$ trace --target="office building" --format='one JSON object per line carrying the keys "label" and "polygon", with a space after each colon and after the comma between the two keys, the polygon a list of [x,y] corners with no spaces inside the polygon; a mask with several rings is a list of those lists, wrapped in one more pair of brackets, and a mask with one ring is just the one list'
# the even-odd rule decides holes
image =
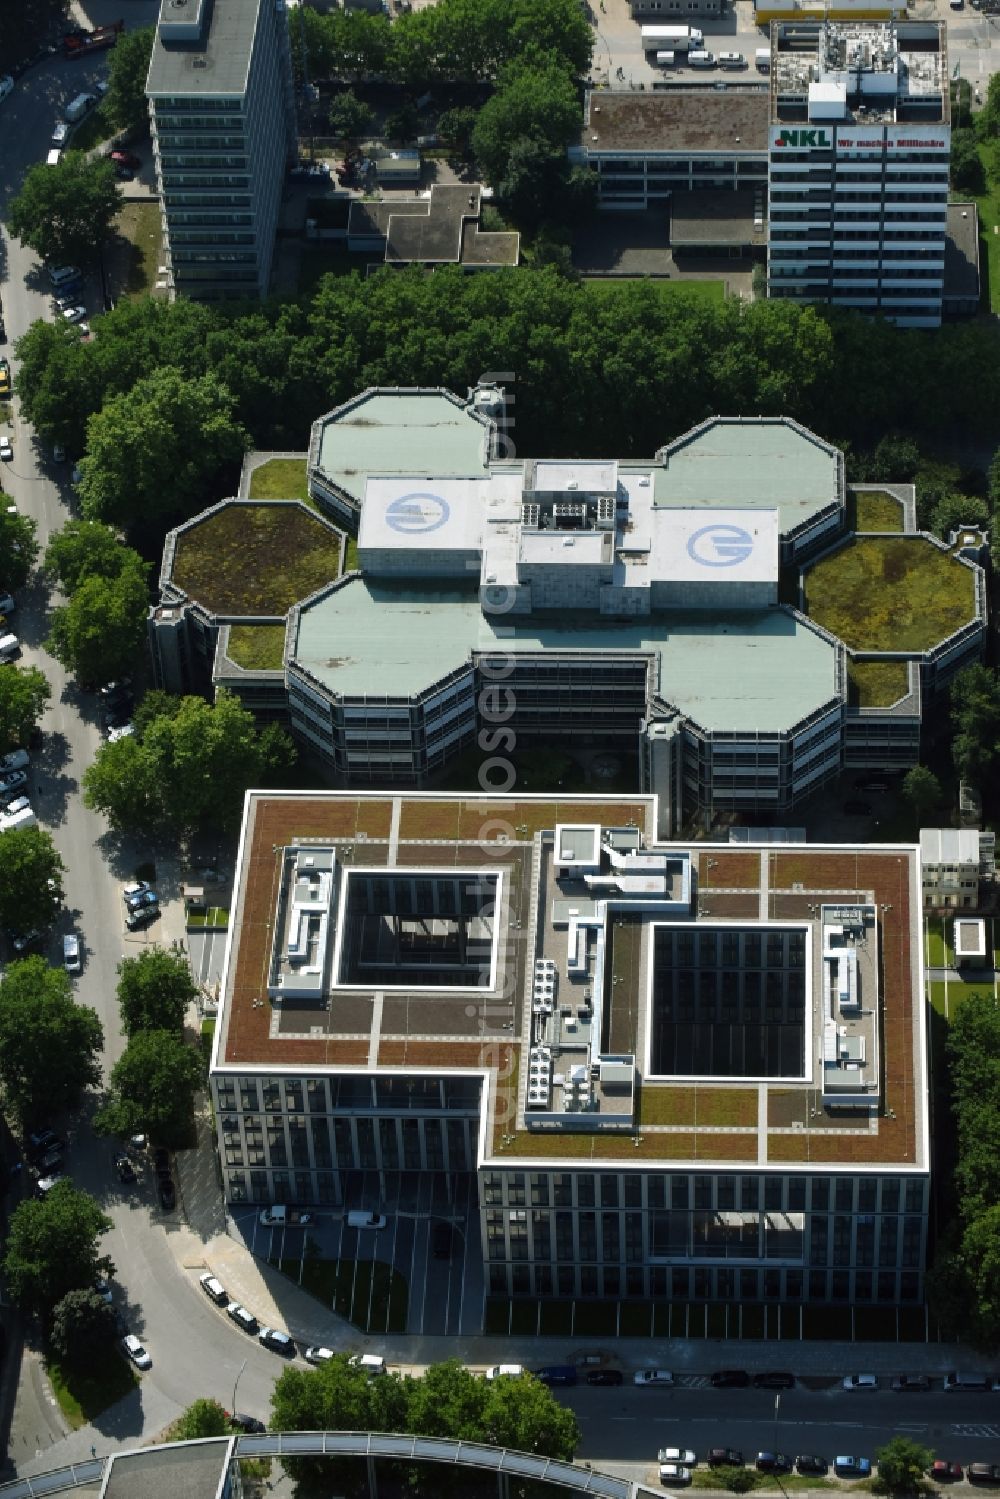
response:
{"label": "office building", "polygon": [[390,1215],[408,1203],[418,1174],[432,1174],[439,1200],[474,1202],[467,1229],[479,1233],[488,1295],[738,1303],[841,1304],[859,1308],[919,1302],[923,1293],[929,1166],[919,862],[915,847],[660,843],[655,798],[250,792],[247,797],[210,1077],[225,1193],[229,1203],[309,1203],[336,1216],[358,1207]]}
{"label": "office building", "polygon": [[772,24],[770,84],[768,296],[822,302],[883,316],[904,326],[935,327],[941,322],[945,277],[950,145],[950,84],[944,25],[936,22],[777,23]]}
{"label": "office building", "polygon": [[161,0],[147,82],[154,155],[165,242],[165,284],[170,293],[202,300],[255,298],[268,293],[281,195],[287,166],[295,153],[294,103],[284,0]]}
{"label": "office building", "polygon": [[926,828],[920,832],[920,851],[924,906],[930,908],[978,908],[986,892],[984,888],[992,885],[995,869],[995,832],[972,829]]}

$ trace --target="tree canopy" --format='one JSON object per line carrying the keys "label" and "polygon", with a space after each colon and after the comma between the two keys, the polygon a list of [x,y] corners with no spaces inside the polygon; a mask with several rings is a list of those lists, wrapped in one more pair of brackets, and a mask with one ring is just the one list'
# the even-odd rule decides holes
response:
{"label": "tree canopy", "polygon": [[190,1130],[194,1094],[203,1083],[202,1066],[198,1053],[174,1031],[144,1030],[132,1035],[125,1050],[112,1068],[107,1099],[95,1116],[94,1126],[99,1133],[125,1136],[145,1132],[165,1144],[179,1146],[185,1143]]}
{"label": "tree canopy", "polygon": [[168,1441],[186,1441],[228,1435],[231,1430],[227,1412],[217,1400],[210,1398],[199,1398],[186,1408],[168,1430]]}
{"label": "tree canopy", "polygon": [[1000,684],[993,669],[982,664],[973,664],[963,669],[950,684],[951,715],[953,731],[952,751],[955,765],[962,779],[984,788],[996,765],[1000,751]]}
{"label": "tree canopy", "polygon": [[103,746],[83,776],[86,805],[105,814],[114,828],[170,829],[180,833],[203,827],[231,829],[239,822],[246,787],[268,783],[279,769],[285,772],[296,756],[288,735],[274,724],[258,729],[253,717],[234,696],[220,690],[214,705],[194,696],[173,701],[172,710],[138,723],[133,737]]}
{"label": "tree canopy", "polygon": [[110,577],[95,573],[86,574],[77,585],[66,604],[52,609],[47,649],[83,684],[92,685],[130,672],[145,635],[149,597],[146,579],[148,565],[134,552],[122,547],[122,568],[116,576]]}
{"label": "tree canopy", "polygon": [[142,1031],[153,1030],[181,1033],[187,1009],[197,994],[186,955],[178,946],[171,949],[154,946],[145,949],[135,957],[125,957],[118,966],[117,996],[121,1014],[123,1031],[130,1037]]}
{"label": "tree canopy", "polygon": [[9,231],[36,252],[42,259],[55,264],[86,264],[93,260],[107,236],[121,204],[113,163],[102,157],[89,158],[83,151],[65,151],[57,165],[51,166],[43,162],[28,169],[19,192],[8,203],[7,224]]}
{"label": "tree canopy", "polygon": [[917,816],[921,820],[935,808],[940,805],[942,794],[941,784],[936,775],[928,768],[922,765],[915,765],[904,777],[901,788],[903,796],[910,802]]}
{"label": "tree canopy", "polygon": [[100,1054],[103,1042],[102,1028],[95,1011],[74,1001],[70,978],[63,970],[50,967],[42,957],[32,956],[9,964],[0,987],[0,1083],[9,1106],[24,1125],[46,1122],[65,1112],[77,1110],[86,1089],[100,1082]]}
{"label": "tree canopy", "polygon": [[500,74],[496,91],[479,112],[472,136],[473,151],[477,162],[491,184],[498,185],[509,173],[512,156],[516,149],[530,143],[551,155],[559,152],[565,160],[565,149],[580,129],[580,106],[573,82],[554,56],[509,65]]}
{"label": "tree canopy", "polygon": [[153,27],[144,27],[129,31],[119,36],[108,58],[108,87],[104,102],[104,112],[114,126],[122,130],[146,130],[149,122],[148,105],[145,90],[155,32]]}
{"label": "tree canopy", "polygon": [[137,552],[123,545],[115,530],[97,521],[72,519],[51,536],[44,555],[44,570],[58,582],[65,593],[70,594],[88,577],[95,576],[106,579],[117,579],[128,567],[144,573],[147,567]]}
{"label": "tree canopy", "polygon": [[334,98],[329,111],[329,125],[334,136],[346,141],[352,141],[361,137],[371,124],[375,114],[371,107],[357,96],[352,90],[345,90]]}
{"label": "tree canopy", "polygon": [[0,507],[0,589],[11,592],[25,585],[37,558],[36,525],[34,519],[15,511]]}
{"label": "tree canopy", "polygon": [[925,1490],[927,1471],[933,1460],[933,1452],[909,1437],[897,1436],[876,1452],[878,1472],[871,1486],[874,1492],[885,1494],[911,1495]]}
{"label": "tree canopy", "polygon": [[0,832],[0,927],[22,931],[47,928],[62,902],[65,867],[48,832],[37,827],[23,827]]}
{"label": "tree canopy", "polygon": [[47,43],[53,31],[67,20],[69,13],[69,0],[21,0],[18,5],[5,7],[3,37],[3,58],[5,68],[11,69],[35,56]]}
{"label": "tree canopy", "polygon": [[53,1308],[48,1342],[64,1364],[81,1369],[91,1366],[102,1349],[110,1345],[117,1332],[114,1308],[92,1287],[82,1287],[67,1292]]}
{"label": "tree canopy", "polygon": [[[573,1412],[560,1405],[545,1386],[529,1376],[491,1381],[475,1376],[457,1360],[430,1366],[421,1378],[388,1376],[371,1381],[362,1369],[350,1366],[346,1355],[339,1355],[314,1371],[286,1370],[279,1377],[272,1396],[272,1427],[281,1430],[345,1429],[406,1432],[501,1445],[563,1460],[571,1460],[579,1442],[579,1429]],[[327,1461],[299,1460],[285,1464],[306,1493],[325,1482],[329,1493],[346,1476],[332,1471]]]}
{"label": "tree canopy", "polygon": [[8,1294],[24,1310],[46,1314],[69,1293],[92,1286],[99,1275],[114,1273],[113,1261],[99,1251],[99,1239],[113,1224],[90,1195],[76,1188],[67,1178],[55,1183],[43,1199],[25,1199],[16,1207],[10,1218],[3,1262]]}
{"label": "tree canopy", "polygon": [[0,755],[14,748],[26,746],[45,709],[52,692],[45,676],[36,667],[21,667],[9,663],[0,672]]}
{"label": "tree canopy", "polygon": [[189,515],[213,497],[213,488],[227,467],[235,470],[251,441],[235,414],[233,397],[220,381],[209,374],[191,379],[174,367],[159,367],[137,382],[132,391],[113,397],[88,421],[86,450],[79,489],[84,517],[122,526],[138,519],[172,518]]}

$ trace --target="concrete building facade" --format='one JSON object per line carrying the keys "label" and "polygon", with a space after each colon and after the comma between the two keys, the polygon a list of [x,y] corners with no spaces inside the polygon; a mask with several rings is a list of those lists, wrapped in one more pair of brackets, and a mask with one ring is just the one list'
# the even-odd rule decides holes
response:
{"label": "concrete building facade", "polygon": [[161,0],[146,88],[166,250],[166,286],[171,293],[204,301],[265,296],[269,286],[280,200],[287,168],[295,153],[294,101],[284,0]]}
{"label": "concrete building facade", "polygon": [[659,842],[655,798],[488,798],[481,807],[467,798],[379,793],[248,794],[211,1076],[224,1188],[230,1202],[303,1202],[335,1214],[359,1207],[389,1214],[412,1173],[474,1177],[487,1293],[497,1297],[582,1297],[896,1305],[923,1297],[929,1169],[918,853],[911,847],[714,846]]}

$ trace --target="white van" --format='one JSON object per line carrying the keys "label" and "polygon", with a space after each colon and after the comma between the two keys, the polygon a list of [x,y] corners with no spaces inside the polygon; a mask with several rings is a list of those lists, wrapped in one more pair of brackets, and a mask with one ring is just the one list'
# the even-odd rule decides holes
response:
{"label": "white van", "polygon": [[10,633],[0,636],[0,662],[8,662],[14,660],[20,653],[20,645],[17,635]]}
{"label": "white van", "polygon": [[346,1213],[346,1222],[348,1227],[358,1229],[380,1230],[386,1226],[387,1218],[383,1215],[367,1211],[353,1210]]}
{"label": "white van", "polygon": [[713,68],[717,65],[715,56],[711,51],[698,49],[700,50],[689,51],[687,59],[688,65],[694,68]]}
{"label": "white van", "polygon": [[672,67],[675,65],[676,55],[674,51],[658,51],[655,55],[655,62],[657,67]]}
{"label": "white van", "polygon": [[97,101],[97,96],[91,93],[81,93],[72,100],[63,110],[63,116],[69,123],[74,123],[80,120]]}
{"label": "white van", "polygon": [[746,58],[742,53],[734,51],[724,51],[719,53],[717,59],[719,67],[733,69],[741,69],[747,67]]}
{"label": "white van", "polygon": [[950,1372],[945,1375],[943,1385],[945,1391],[952,1392],[984,1392],[990,1390],[992,1380],[984,1373],[971,1373]]}
{"label": "white van", "polygon": [[54,147],[48,151],[46,159],[46,164],[50,166],[58,165],[61,159],[61,148]]}
{"label": "white van", "polygon": [[37,826],[37,817],[30,804],[19,811],[7,814],[0,813],[0,832],[8,832]]}
{"label": "white van", "polygon": [[755,66],[758,71],[765,73],[770,73],[771,52],[769,47],[755,49]]}

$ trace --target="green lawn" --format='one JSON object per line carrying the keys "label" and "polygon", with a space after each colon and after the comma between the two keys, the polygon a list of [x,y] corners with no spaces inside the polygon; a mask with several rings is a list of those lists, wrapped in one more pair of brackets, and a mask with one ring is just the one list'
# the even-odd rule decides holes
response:
{"label": "green lawn", "polygon": [[228,909],[213,906],[204,911],[187,913],[186,922],[186,928],[196,930],[224,930],[228,928],[229,920],[229,913]]}
{"label": "green lawn", "polygon": [[383,1262],[307,1259],[302,1262],[287,1259],[279,1262],[279,1268],[324,1304],[365,1332],[405,1332],[408,1303],[407,1285],[402,1276]]}
{"label": "green lawn", "polygon": [[235,625],[230,628],[228,655],[235,664],[247,670],[281,670],[286,629],[285,624],[275,625]]}
{"label": "green lawn", "polygon": [[619,286],[641,282],[656,289],[658,293],[666,297],[689,297],[707,301],[723,301],[725,297],[725,282],[721,280],[683,280],[649,277],[593,277],[583,276],[582,280],[589,293],[608,294]]}
{"label": "green lawn", "polygon": [[213,613],[225,616],[283,617],[290,607],[339,575],[340,535],[296,505],[256,504],[248,501],[230,505],[179,535],[172,576],[176,584]]}
{"label": "green lawn", "polygon": [[859,491],[851,489],[848,494],[847,513],[848,529],[857,532],[903,532],[903,504],[894,496],[885,491]]}
{"label": "green lawn", "polygon": [[931,1005],[937,1013],[949,1020],[953,1018],[961,1004],[968,998],[974,996],[992,997],[994,993],[993,983],[983,983],[965,982],[960,979],[949,979],[946,983],[942,981],[934,981],[929,985]]}
{"label": "green lawn", "polygon": [[927,937],[926,950],[928,966],[937,967],[950,966],[953,961],[953,953],[947,942],[944,918],[938,916],[926,917],[926,933]]}
{"label": "green lawn", "polygon": [[890,706],[906,694],[907,687],[907,663],[895,661],[856,661],[850,658],[847,663],[848,685],[848,701],[851,706],[868,707]]}
{"label": "green lawn", "polygon": [[1000,314],[1000,182],[990,177],[994,157],[992,147],[982,143],[978,149],[986,174],[987,190],[979,195],[956,193],[951,196],[967,201],[971,196],[979,211],[981,287],[983,309]]}
{"label": "green lawn", "polygon": [[[754,1469],[746,1469],[753,1481],[749,1491],[770,1490],[779,1499],[781,1494],[790,1490],[830,1489],[841,1486],[828,1479],[795,1473],[783,1474],[779,1478],[774,1475],[758,1472]],[[721,1491],[725,1488],[720,1479],[720,1470],[705,1468],[695,1468],[692,1477],[692,1488]]]}
{"label": "green lawn", "polygon": [[120,238],[112,244],[109,260],[113,282],[119,294],[134,297],[145,296],[154,290],[157,279],[157,271],[162,258],[162,231],[159,207],[156,201],[124,203],[114,223]]}
{"label": "green lawn", "polygon": [[66,144],[66,149],[88,151],[105,141],[109,141],[115,134],[115,128],[107,114],[105,103],[102,99],[80,122],[72,132]]}
{"label": "green lawn", "polygon": [[63,1417],[74,1430],[91,1421],[110,1406],[130,1393],[138,1382],[138,1377],[115,1346],[91,1357],[85,1372],[65,1367],[51,1351],[46,1358],[45,1368]]}
{"label": "green lawn", "polygon": [[806,613],[856,651],[922,651],[930,648],[974,617],[975,601],[974,578],[968,569],[920,537],[858,537],[805,573]]}
{"label": "green lawn", "polygon": [[305,459],[290,459],[280,458],[270,460],[256,468],[251,472],[249,498],[256,500],[293,500],[310,501],[307,484],[307,463]]}

